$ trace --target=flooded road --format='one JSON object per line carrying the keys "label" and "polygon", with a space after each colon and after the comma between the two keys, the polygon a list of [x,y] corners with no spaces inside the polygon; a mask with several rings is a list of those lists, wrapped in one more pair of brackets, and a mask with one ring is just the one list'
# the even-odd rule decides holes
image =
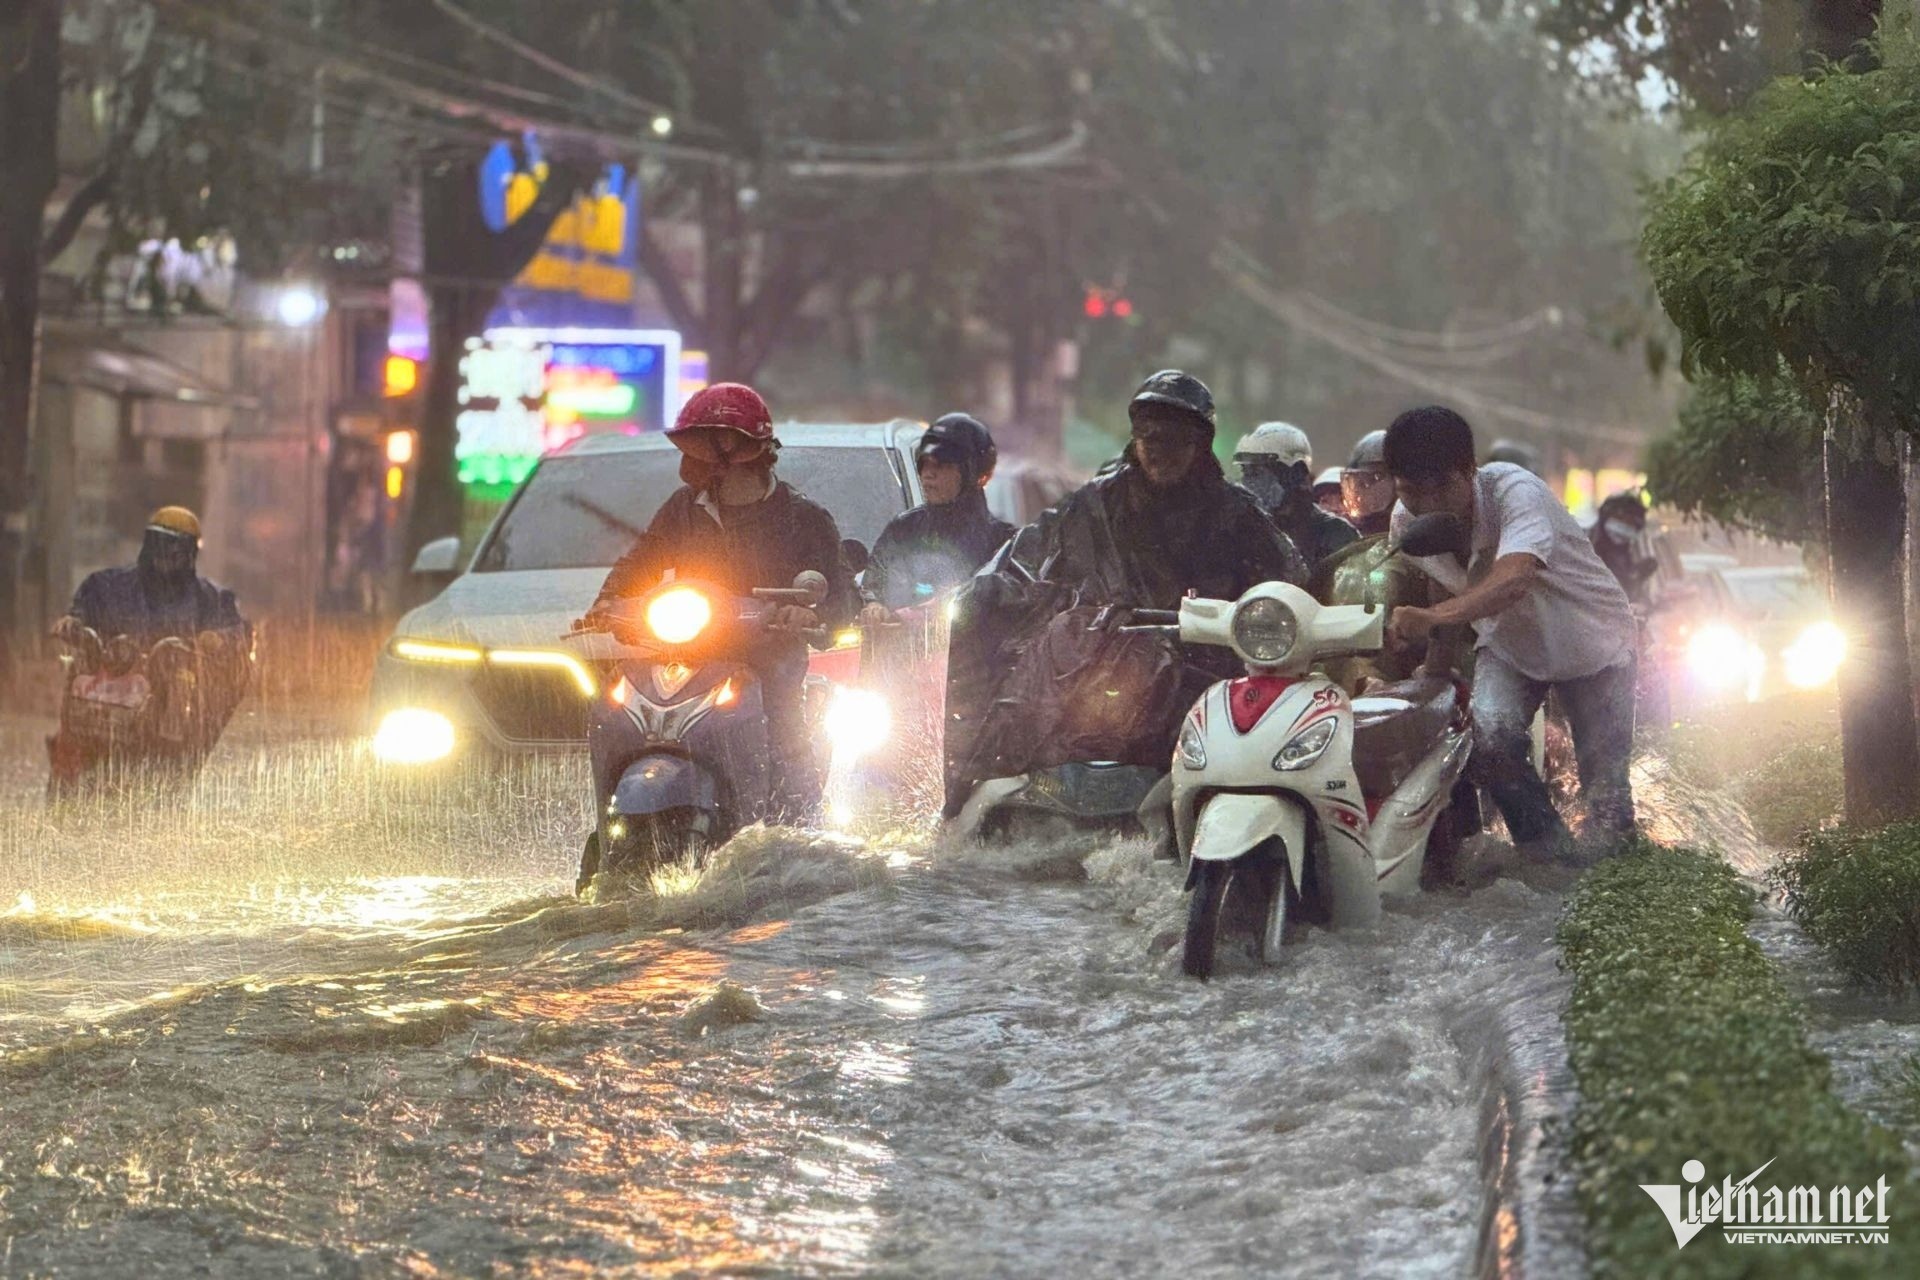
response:
{"label": "flooded road", "polygon": [[1278,971],[1239,970],[1203,987],[1178,974],[1179,881],[1135,843],[992,850],[943,846],[926,834],[747,832],[695,876],[664,877],[653,892],[584,905],[569,895],[586,799],[580,767],[556,763],[423,798],[383,793],[358,747],[332,740],[231,742],[196,787],[145,803],[44,814],[25,729],[5,738],[8,789],[0,822],[0,1275],[1154,1274],[1459,1275],[1471,1265],[1480,1221],[1481,1054],[1490,1012],[1540,987],[1564,876],[1486,871],[1472,895],[1435,896],[1392,910],[1372,934],[1307,933]]}

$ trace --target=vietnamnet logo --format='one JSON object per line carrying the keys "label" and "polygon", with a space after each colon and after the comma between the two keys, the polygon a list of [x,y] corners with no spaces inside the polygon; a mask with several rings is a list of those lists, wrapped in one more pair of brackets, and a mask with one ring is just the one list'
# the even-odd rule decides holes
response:
{"label": "vietnamnet logo", "polygon": [[1762,1193],[1755,1180],[1773,1163],[1772,1159],[1737,1182],[1728,1177],[1719,1186],[1699,1186],[1706,1174],[1703,1162],[1693,1158],[1681,1167],[1685,1184],[1639,1184],[1664,1214],[1681,1249],[1709,1226],[1718,1226],[1729,1242],[1744,1244],[1884,1244],[1888,1242],[1887,1179],[1883,1176],[1872,1187],[1769,1187]]}

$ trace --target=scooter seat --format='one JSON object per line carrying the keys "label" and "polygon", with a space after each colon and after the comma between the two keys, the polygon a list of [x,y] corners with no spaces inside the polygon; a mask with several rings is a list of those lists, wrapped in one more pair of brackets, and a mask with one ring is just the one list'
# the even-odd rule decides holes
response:
{"label": "scooter seat", "polygon": [[1381,800],[1395,791],[1424,759],[1455,716],[1458,695],[1452,682],[1441,677],[1422,677],[1377,688],[1353,702],[1355,737],[1353,756],[1355,769],[1364,797]]}

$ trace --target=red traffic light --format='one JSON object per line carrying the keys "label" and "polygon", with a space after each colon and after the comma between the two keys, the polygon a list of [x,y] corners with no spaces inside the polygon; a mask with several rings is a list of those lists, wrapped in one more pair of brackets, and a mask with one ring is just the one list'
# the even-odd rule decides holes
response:
{"label": "red traffic light", "polygon": [[1108,303],[1103,291],[1089,289],[1086,294],[1083,308],[1085,315],[1089,318],[1104,318],[1108,313]]}

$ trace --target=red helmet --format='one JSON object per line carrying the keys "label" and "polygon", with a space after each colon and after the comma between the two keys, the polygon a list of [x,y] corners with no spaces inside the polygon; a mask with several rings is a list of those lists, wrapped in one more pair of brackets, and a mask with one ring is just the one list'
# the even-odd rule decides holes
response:
{"label": "red helmet", "polygon": [[717,383],[704,388],[689,398],[667,434],[671,437],[684,432],[703,430],[730,430],[737,431],[756,441],[772,441],[774,434],[770,411],[761,396],[751,388],[739,383]]}

